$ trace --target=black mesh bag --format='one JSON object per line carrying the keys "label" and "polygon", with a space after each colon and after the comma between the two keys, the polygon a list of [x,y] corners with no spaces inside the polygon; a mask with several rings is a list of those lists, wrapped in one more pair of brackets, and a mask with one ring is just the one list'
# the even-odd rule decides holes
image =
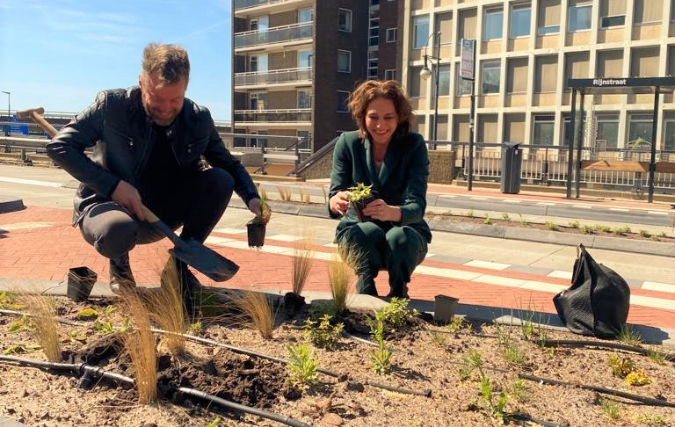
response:
{"label": "black mesh bag", "polygon": [[579,245],[577,258],[575,262],[571,287],[557,294],[553,299],[558,315],[570,331],[577,334],[595,336],[599,338],[615,338],[621,331],[628,317],[630,300],[630,290],[628,285],[622,277],[610,268],[596,262],[586,250],[583,245]]}

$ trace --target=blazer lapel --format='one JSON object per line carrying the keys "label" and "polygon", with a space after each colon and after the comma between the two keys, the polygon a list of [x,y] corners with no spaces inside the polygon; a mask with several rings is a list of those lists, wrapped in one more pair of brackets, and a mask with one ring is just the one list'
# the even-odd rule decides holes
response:
{"label": "blazer lapel", "polygon": [[390,176],[392,171],[394,171],[401,157],[399,140],[393,139],[390,143],[387,150],[381,169],[378,176],[380,184],[384,184]]}
{"label": "blazer lapel", "polygon": [[365,149],[365,155],[366,159],[367,171],[369,177],[372,184],[375,184],[375,188],[380,186],[380,181],[375,163],[373,158],[372,151],[372,144],[366,136],[363,142]]}

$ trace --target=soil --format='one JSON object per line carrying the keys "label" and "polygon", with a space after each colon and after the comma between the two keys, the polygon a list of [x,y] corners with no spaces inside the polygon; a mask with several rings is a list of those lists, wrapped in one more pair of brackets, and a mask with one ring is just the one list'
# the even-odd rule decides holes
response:
{"label": "soil", "polygon": [[[369,353],[379,348],[362,340],[371,340],[369,322],[373,314],[353,312],[341,317],[347,333],[332,351],[312,347],[322,369],[333,371],[337,376],[318,374],[319,384],[306,387],[290,386],[290,370],[282,363],[237,353],[221,347],[188,340],[185,353],[176,357],[163,350],[163,336],[155,335],[158,345],[159,397],[156,403],[139,405],[137,389],[104,379],[95,382],[89,390],[77,387],[80,380],[73,372],[44,370],[0,361],[0,415],[34,426],[139,426],[279,426],[278,422],[221,408],[175,391],[177,387],[188,387],[316,426],[457,426],[538,425],[531,422],[510,420],[504,424],[480,392],[481,372],[468,369],[468,357],[480,354],[483,375],[488,378],[495,406],[501,392],[506,396],[505,415],[529,417],[562,426],[610,426],[675,425],[675,408],[644,404],[624,398],[564,385],[548,385],[539,381],[519,380],[519,374],[573,383],[597,386],[651,398],[659,402],[675,403],[675,357],[648,357],[636,352],[602,347],[609,342],[577,336],[565,331],[536,328],[527,340],[521,327],[489,324],[465,319],[462,325],[438,325],[425,313],[410,317],[404,326],[384,329],[384,346],[391,351],[392,370],[381,375],[374,371]],[[59,324],[64,362],[96,364],[106,371],[134,377],[136,373],[117,334],[103,335],[101,324],[122,325],[125,319],[116,299],[97,299],[76,303],[64,297],[56,297],[58,318],[76,320],[76,314],[85,307],[98,310],[98,319],[77,320],[82,326]],[[289,358],[288,348],[306,342],[302,331],[303,318],[318,316],[323,309],[312,304],[303,306],[292,318],[284,309],[277,310],[273,339],[263,339],[256,330],[226,316],[201,318],[203,329],[191,333],[224,344],[279,358]],[[24,324],[20,317],[0,313],[0,347],[3,352],[22,344],[27,351],[13,356],[46,362],[44,354],[30,347],[36,343],[24,328],[12,333],[13,326]],[[652,382],[636,387],[613,375],[608,356],[631,360]],[[588,340],[592,347],[542,346],[537,340],[542,335],[548,343],[558,340]],[[639,344],[642,348],[673,353],[672,348]],[[401,389],[388,391],[377,384]]]}
{"label": "soil", "polygon": [[664,233],[657,234],[653,234],[645,230],[633,230],[629,226],[615,227],[606,226],[600,223],[591,225],[585,224],[581,224],[577,221],[571,220],[565,225],[550,222],[540,223],[521,220],[520,218],[512,218],[507,216],[508,219],[500,218],[491,218],[487,219],[484,217],[448,214],[444,213],[427,213],[427,219],[434,219],[452,222],[470,223],[478,225],[483,225],[499,227],[514,227],[576,234],[623,238],[628,239],[652,241],[667,242],[671,243],[675,242],[675,237]]}

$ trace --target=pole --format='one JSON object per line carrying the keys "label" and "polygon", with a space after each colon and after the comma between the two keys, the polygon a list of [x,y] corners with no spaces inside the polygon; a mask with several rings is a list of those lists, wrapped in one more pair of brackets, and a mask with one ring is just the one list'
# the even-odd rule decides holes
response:
{"label": "pole", "polygon": [[469,141],[468,164],[467,191],[472,191],[473,177],[473,161],[474,145],[475,105],[475,66],[476,50],[475,41],[472,42],[474,43],[473,50],[473,64],[471,84],[470,107],[469,130]]}
{"label": "pole", "polygon": [[8,103],[7,118],[8,124],[5,132],[5,136],[10,136],[11,122],[11,92],[7,91],[1,91],[6,94],[7,94],[8,98]]}
{"label": "pole", "polygon": [[648,202],[653,204],[654,192],[654,182],[656,165],[655,160],[656,153],[657,133],[657,123],[659,100],[660,91],[660,87],[656,85],[655,92],[653,114],[651,153],[650,162],[648,187],[649,185],[648,194]]}
{"label": "pole", "polygon": [[566,198],[571,200],[572,196],[572,179],[573,169],[574,147],[574,142],[576,135],[575,129],[576,123],[576,103],[577,89],[572,87],[572,93],[571,102],[572,106],[571,113],[572,133],[569,144],[568,149],[568,163],[566,185]]}
{"label": "pole", "polygon": [[435,150],[436,147],[437,136],[438,118],[438,111],[439,89],[439,80],[440,62],[440,58],[436,56],[436,63],[434,72],[435,86],[435,101],[434,116],[433,133],[432,140],[434,141],[433,146]]}
{"label": "pole", "polygon": [[581,165],[582,159],[583,132],[584,128],[584,100],[585,94],[581,92],[579,112],[579,127],[577,130],[578,137],[577,144],[577,159],[575,165],[575,178],[576,198],[580,198]]}

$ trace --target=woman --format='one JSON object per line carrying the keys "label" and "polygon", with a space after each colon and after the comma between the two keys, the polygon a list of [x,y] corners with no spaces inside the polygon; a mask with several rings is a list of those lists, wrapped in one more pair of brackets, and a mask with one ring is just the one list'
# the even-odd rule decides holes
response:
{"label": "woman", "polygon": [[[350,111],[360,130],[343,133],[336,144],[333,155],[329,207],[331,217],[342,217],[336,231],[336,241],[340,254],[358,274],[357,292],[378,296],[374,280],[380,270],[389,271],[390,297],[408,297],[407,285],[415,268],[424,260],[432,234],[424,219],[429,162],[426,145],[421,135],[410,132],[412,109],[406,94],[396,81],[368,80],[359,85],[351,95],[349,103]],[[350,188],[359,183],[371,185],[376,199],[368,204],[361,213],[369,219],[360,222],[350,202]]]}

